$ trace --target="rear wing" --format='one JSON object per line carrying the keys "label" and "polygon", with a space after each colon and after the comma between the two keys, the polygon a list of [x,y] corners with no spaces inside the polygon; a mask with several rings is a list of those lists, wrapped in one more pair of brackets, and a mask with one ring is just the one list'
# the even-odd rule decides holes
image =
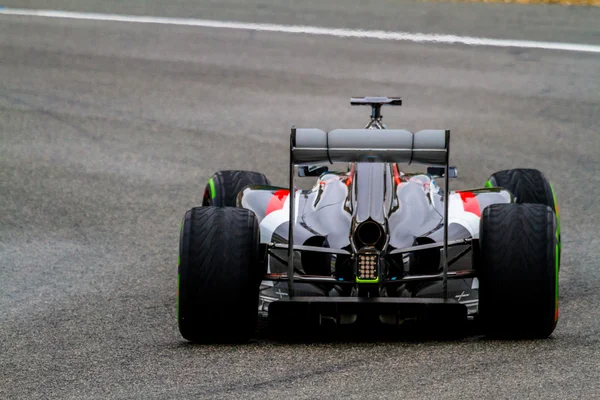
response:
{"label": "rear wing", "polygon": [[381,107],[385,105],[390,106],[402,106],[402,101],[400,97],[351,97],[351,106],[371,106],[372,110],[371,119],[376,120],[381,119]]}
{"label": "rear wing", "polygon": [[328,132],[318,129],[298,129],[292,126],[290,142],[289,199],[288,241],[287,272],[289,296],[294,297],[294,236],[295,212],[295,169],[297,165],[306,165],[339,162],[368,162],[417,163],[444,167],[444,221],[443,262],[443,298],[447,299],[448,257],[448,234],[449,154],[450,130],[424,130],[414,133],[405,130],[383,129],[336,129]]}
{"label": "rear wing", "polygon": [[430,165],[445,166],[447,162],[449,131],[439,130],[423,130],[413,134],[407,130],[387,129],[336,129],[329,132],[325,132],[319,129],[298,129],[292,128],[291,139],[291,160],[294,165],[304,165],[340,162],[380,162],[417,163]]}

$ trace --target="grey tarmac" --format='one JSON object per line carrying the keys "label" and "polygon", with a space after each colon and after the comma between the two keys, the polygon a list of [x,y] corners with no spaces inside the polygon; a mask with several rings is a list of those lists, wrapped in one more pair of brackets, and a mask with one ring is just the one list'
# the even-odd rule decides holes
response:
{"label": "grey tarmac", "polygon": [[[595,54],[555,51],[437,45],[191,27],[0,16],[0,399],[318,398],[505,399],[600,399],[600,238],[600,58]],[[276,184],[286,184],[289,126],[329,128],[364,126],[367,110],[347,104],[351,95],[400,95],[405,106],[383,111],[388,126],[407,129],[444,128],[452,129],[452,162],[460,171],[454,187],[478,187],[495,171],[519,166],[539,168],[553,183],[560,207],[563,243],[560,292],[562,318],[552,338],[540,341],[495,341],[473,334],[460,339],[424,338],[321,340],[286,343],[271,339],[262,324],[253,343],[241,346],[195,346],[180,339],[175,320],[175,291],[179,223],[186,209],[198,205],[207,179],[217,169],[248,169],[262,171]],[[176,1],[89,2],[28,0],[2,2],[6,6],[371,29],[459,34],[510,39],[600,44],[599,8],[378,1],[367,3],[343,0],[294,2],[281,0],[209,2]]]}

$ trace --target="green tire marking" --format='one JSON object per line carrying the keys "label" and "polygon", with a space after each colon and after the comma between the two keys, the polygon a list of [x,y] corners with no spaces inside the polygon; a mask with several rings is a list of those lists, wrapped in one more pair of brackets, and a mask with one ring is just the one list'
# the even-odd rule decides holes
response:
{"label": "green tire marking", "polygon": [[176,302],[176,317],[178,321],[179,319],[179,315],[180,303],[179,299],[180,291],[180,275],[178,272],[177,279],[177,283]]}
{"label": "green tire marking", "polygon": [[[560,250],[559,251],[559,246],[557,242],[555,249],[555,286],[556,284],[555,291],[555,316],[556,314],[559,309],[559,259],[558,255]],[[558,316],[556,316],[554,321],[558,321]]]}
{"label": "green tire marking", "polygon": [[213,178],[210,178],[208,182],[210,189],[211,195],[211,199],[214,199],[216,195],[214,184]]}
{"label": "green tire marking", "polygon": [[557,235],[560,236],[560,218],[558,206],[554,190],[552,184],[549,183],[551,188],[552,193],[554,202],[554,207],[557,220]]}

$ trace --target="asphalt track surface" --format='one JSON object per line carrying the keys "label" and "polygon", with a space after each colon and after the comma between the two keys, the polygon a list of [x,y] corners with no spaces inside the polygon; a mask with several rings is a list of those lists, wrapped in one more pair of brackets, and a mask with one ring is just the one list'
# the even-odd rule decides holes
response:
{"label": "asphalt track surface", "polygon": [[[435,45],[188,27],[0,16],[0,399],[85,398],[329,398],[492,399],[509,398],[600,399],[600,236],[600,59],[598,55],[558,51]],[[174,318],[178,227],[185,210],[198,204],[205,181],[218,169],[250,169],[264,171],[275,184],[285,184],[289,126],[330,128],[363,126],[368,110],[348,107],[350,95],[402,95],[405,106],[383,112],[389,126],[411,129],[444,128],[452,129],[452,161],[462,174],[453,187],[479,187],[493,171],[519,166],[540,168],[553,182],[560,206],[563,240],[560,292],[562,318],[552,338],[539,341],[493,341],[474,334],[459,339],[398,337],[283,343],[269,337],[263,325],[252,344],[241,346],[195,346],[180,339]],[[4,1],[11,6],[206,18],[373,29],[377,18],[384,29],[599,44],[598,9],[560,7],[377,2],[367,9],[356,2],[273,2],[192,6],[190,2],[149,2],[143,7],[103,1],[102,10],[92,4],[65,1]],[[466,12],[476,13],[471,26],[457,24]],[[484,26],[485,21],[514,21]],[[526,15],[531,24],[516,24]]]}

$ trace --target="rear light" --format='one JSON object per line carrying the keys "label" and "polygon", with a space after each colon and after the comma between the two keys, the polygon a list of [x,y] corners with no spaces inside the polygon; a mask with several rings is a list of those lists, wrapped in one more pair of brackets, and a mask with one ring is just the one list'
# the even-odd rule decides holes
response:
{"label": "rear light", "polygon": [[373,280],[378,279],[378,274],[379,270],[378,266],[379,256],[375,253],[367,253],[363,254],[358,254],[357,280]]}

